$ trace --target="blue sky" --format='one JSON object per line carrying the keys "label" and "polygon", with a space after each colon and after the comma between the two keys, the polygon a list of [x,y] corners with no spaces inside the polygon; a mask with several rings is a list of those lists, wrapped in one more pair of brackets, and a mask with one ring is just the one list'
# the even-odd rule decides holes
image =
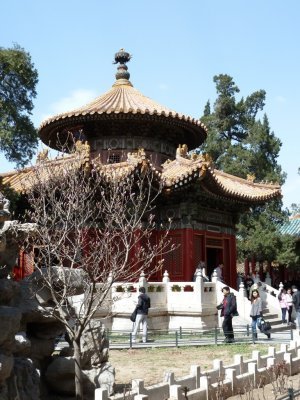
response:
{"label": "blue sky", "polygon": [[[134,56],[128,65],[133,85],[140,91],[163,105],[194,117],[200,117],[208,98],[213,103],[216,96],[213,76],[222,73],[231,75],[239,87],[241,96],[246,96],[256,90],[263,89],[267,91],[266,111],[272,129],[282,142],[279,163],[288,175],[286,183],[283,187],[284,204],[287,208],[293,202],[300,203],[300,176],[296,173],[300,165],[299,148],[300,80],[299,76],[300,66],[300,2],[296,0],[254,0],[250,1],[238,0],[159,0],[146,1],[140,0],[115,1],[89,0],[52,0],[48,2],[39,0],[12,0],[1,3],[0,46],[9,48],[16,42],[30,53],[39,74],[38,95],[34,102],[33,121],[37,127],[48,116],[82,105],[109,89],[113,83],[116,66],[112,64],[114,53],[123,47]],[[15,166],[8,163],[0,153],[0,172],[12,170]]]}

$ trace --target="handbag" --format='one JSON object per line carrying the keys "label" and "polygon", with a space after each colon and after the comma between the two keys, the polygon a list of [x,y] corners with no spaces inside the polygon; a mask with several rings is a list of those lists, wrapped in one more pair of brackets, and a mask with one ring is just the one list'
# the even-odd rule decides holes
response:
{"label": "handbag", "polygon": [[136,307],[130,316],[130,320],[133,322],[137,321],[136,320],[137,312],[137,310]]}
{"label": "handbag", "polygon": [[262,333],[267,332],[271,330],[271,325],[269,321],[265,321],[264,318],[261,317],[260,320],[260,325],[258,325],[258,326]]}

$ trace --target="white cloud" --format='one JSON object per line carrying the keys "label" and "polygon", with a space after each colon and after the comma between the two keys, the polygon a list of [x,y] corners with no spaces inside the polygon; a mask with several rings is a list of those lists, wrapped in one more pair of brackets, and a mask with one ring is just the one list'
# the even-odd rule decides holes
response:
{"label": "white cloud", "polygon": [[63,113],[84,106],[84,105],[97,97],[97,93],[92,90],[78,89],[71,92],[69,96],[59,99],[53,103],[48,106],[49,112],[41,114],[39,119],[40,123],[46,119],[57,114]]}

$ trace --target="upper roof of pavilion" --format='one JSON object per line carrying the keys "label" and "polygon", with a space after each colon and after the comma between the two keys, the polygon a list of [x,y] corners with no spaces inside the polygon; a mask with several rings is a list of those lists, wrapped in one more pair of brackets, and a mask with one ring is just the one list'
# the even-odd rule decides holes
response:
{"label": "upper roof of pavilion", "polygon": [[[191,148],[195,148],[202,144],[207,135],[207,130],[204,124],[199,120],[177,112],[159,104],[135,89],[129,80],[130,76],[126,63],[130,60],[131,55],[122,49],[115,54],[115,64],[120,63],[116,76],[116,80],[111,89],[86,105],[76,109],[59,114],[49,118],[42,123],[40,127],[40,137],[44,143],[53,148],[59,149],[60,144],[65,142],[71,133],[78,139],[78,132],[82,131],[84,136],[84,140],[88,140],[92,137],[99,137],[116,132],[116,125],[119,127],[130,121],[131,128],[136,123],[138,127],[142,121],[148,123],[155,124],[155,132],[151,131],[151,137],[156,134],[160,137],[165,137],[176,146],[180,143],[185,143]],[[119,129],[119,133],[122,134],[122,129]]]}

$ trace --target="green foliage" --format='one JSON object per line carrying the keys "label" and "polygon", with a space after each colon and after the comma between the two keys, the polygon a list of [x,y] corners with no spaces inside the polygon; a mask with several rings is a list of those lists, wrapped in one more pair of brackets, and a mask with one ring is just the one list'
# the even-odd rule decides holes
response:
{"label": "green foliage", "polygon": [[264,90],[259,90],[244,98],[238,101],[234,96],[240,91],[230,76],[222,74],[214,77],[218,96],[214,104],[214,111],[210,112],[209,102],[206,104],[203,117],[201,119],[208,128],[208,138],[202,148],[203,151],[209,153],[212,157],[217,168],[237,176],[244,178],[249,174],[255,175],[257,181],[266,180],[281,183],[285,181],[285,176],[277,162],[281,146],[281,142],[270,129],[268,118],[264,114],[262,122],[257,117],[258,112],[263,110],[266,94]]}
{"label": "green foliage", "polygon": [[15,47],[6,49],[0,47],[0,149],[8,160],[15,163],[22,168],[32,157],[37,146],[37,132],[30,119],[30,115],[33,108],[32,99],[36,97],[36,87],[38,80],[38,74],[31,61],[30,55],[17,45],[13,45]]}
{"label": "green foliage", "polygon": [[[300,203],[296,204],[298,203],[292,203],[291,205],[291,209],[290,211],[292,216],[294,216],[298,214],[300,214]],[[298,168],[298,173],[300,176],[300,168]]]}
{"label": "green foliage", "polygon": [[[265,104],[266,93],[263,89],[256,91],[244,98],[239,99],[235,98],[240,91],[233,78],[228,75],[221,74],[213,78],[216,85],[217,97],[212,112],[208,101],[205,106],[204,113],[200,120],[208,127],[208,138],[200,150],[210,154],[217,168],[226,172],[246,179],[248,174],[254,175],[256,182],[264,181],[283,184],[286,176],[278,163],[279,152],[282,144],[271,130],[267,116],[264,114],[261,121],[257,115],[262,112]],[[286,213],[281,210],[282,203],[279,199],[263,206],[253,207],[248,213],[241,215],[240,222],[238,226],[238,255],[240,259],[255,257],[259,261],[271,261],[276,260],[285,265],[291,265],[297,261],[293,242],[291,238],[283,237],[279,230],[279,226],[287,217]]]}
{"label": "green foliage", "polygon": [[1,176],[0,178],[0,193],[2,193],[4,197],[10,201],[10,210],[12,218],[13,219],[17,219],[21,221],[25,221],[26,210],[28,210],[30,206],[29,207],[28,201],[25,195],[17,192],[14,190],[8,185],[4,185],[2,181],[4,180]]}

